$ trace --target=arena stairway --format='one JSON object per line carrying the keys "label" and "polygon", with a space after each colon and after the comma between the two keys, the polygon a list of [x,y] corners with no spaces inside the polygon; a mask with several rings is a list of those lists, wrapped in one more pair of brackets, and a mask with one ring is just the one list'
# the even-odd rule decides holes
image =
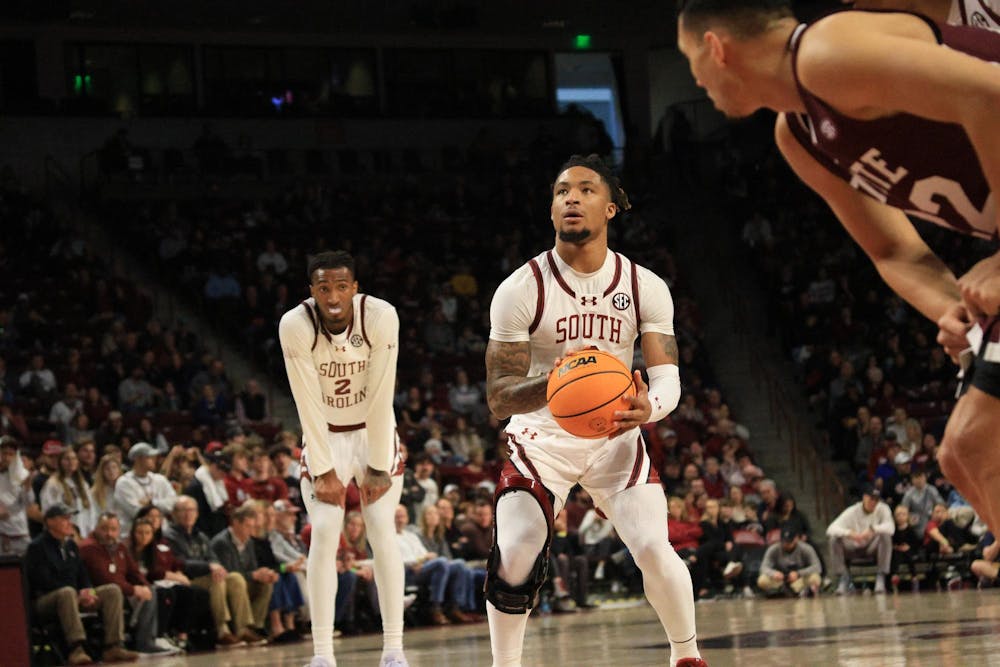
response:
{"label": "arena stairway", "polygon": [[[798,508],[806,514],[812,527],[814,541],[825,545],[825,526],[840,511],[839,500],[833,501],[820,492],[816,473],[826,456],[820,451],[796,467],[792,463],[793,430],[798,432],[800,443],[814,437],[804,401],[790,361],[777,340],[767,332],[764,299],[752,268],[744,258],[737,225],[725,219],[706,194],[692,188],[688,197],[674,200],[670,218],[677,221],[672,227],[677,247],[671,248],[702,313],[705,344],[725,401],[729,404],[735,420],[749,429],[751,450],[767,477],[775,481],[779,489],[789,491],[795,496]],[[799,448],[813,446],[808,441]]]}

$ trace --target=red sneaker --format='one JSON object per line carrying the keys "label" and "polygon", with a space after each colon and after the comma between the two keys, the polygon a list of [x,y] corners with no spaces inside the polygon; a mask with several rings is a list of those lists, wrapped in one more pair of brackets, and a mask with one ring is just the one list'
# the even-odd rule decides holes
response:
{"label": "red sneaker", "polygon": [[677,661],[675,667],[708,667],[708,664],[704,660],[700,658],[695,658],[689,657],[687,658],[683,658]]}

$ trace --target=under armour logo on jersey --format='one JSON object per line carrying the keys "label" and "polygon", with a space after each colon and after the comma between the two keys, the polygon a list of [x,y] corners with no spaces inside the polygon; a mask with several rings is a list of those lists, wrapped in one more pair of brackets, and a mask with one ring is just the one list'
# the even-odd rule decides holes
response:
{"label": "under armour logo on jersey", "polygon": [[622,292],[618,292],[613,296],[612,301],[613,306],[620,311],[627,310],[631,304],[631,298],[626,294]]}
{"label": "under armour logo on jersey", "polygon": [[580,296],[581,305],[586,306],[597,306],[597,296],[585,296]]}
{"label": "under armour logo on jersey", "polygon": [[333,350],[339,352],[346,352],[347,348],[346,346],[333,346]]}
{"label": "under armour logo on jersey", "polygon": [[520,435],[527,437],[531,440],[533,440],[537,437],[538,433],[536,431],[532,431],[527,428],[524,428]]}

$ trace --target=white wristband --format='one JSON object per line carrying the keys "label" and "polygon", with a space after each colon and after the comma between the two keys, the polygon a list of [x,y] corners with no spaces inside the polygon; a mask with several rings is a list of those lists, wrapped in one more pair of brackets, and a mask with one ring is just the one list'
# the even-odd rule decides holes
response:
{"label": "white wristband", "polygon": [[679,379],[679,367],[674,364],[662,364],[648,368],[647,373],[649,380],[648,395],[652,409],[649,422],[658,422],[675,409],[679,401],[681,390]]}

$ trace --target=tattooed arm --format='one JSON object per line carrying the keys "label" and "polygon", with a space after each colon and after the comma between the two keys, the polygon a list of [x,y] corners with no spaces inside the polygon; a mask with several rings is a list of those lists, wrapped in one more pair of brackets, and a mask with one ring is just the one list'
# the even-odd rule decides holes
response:
{"label": "tattooed arm", "polygon": [[641,346],[645,363],[648,368],[664,364],[679,365],[679,352],[675,336],[654,332],[646,332],[641,337]]}
{"label": "tattooed arm", "polygon": [[546,404],[547,375],[530,377],[526,375],[530,367],[530,343],[524,342],[507,343],[490,339],[486,352],[487,388],[487,400],[492,413],[499,419],[504,419],[512,415],[532,412],[541,408]]}

